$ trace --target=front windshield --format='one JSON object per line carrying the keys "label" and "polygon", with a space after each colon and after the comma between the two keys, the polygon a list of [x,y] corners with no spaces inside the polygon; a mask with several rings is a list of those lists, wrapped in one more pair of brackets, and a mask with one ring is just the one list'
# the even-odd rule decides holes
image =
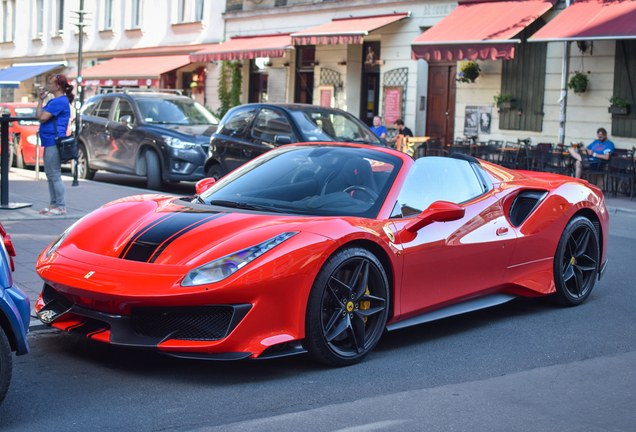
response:
{"label": "front windshield", "polygon": [[303,111],[292,111],[291,113],[302,133],[307,141],[317,141],[356,142],[380,145],[382,141],[361,122],[349,114],[329,111]]}
{"label": "front windshield", "polygon": [[[14,107],[16,117],[35,117],[36,107]],[[39,125],[39,121],[35,120],[20,120],[17,122],[21,125]]]}
{"label": "front windshield", "polygon": [[207,109],[197,102],[189,99],[168,99],[148,98],[146,99],[137,99],[138,106],[142,117],[146,123],[173,124],[196,125],[217,125],[218,121]]}
{"label": "front windshield", "polygon": [[364,148],[329,146],[308,146],[280,147],[238,169],[218,182],[198,198],[206,204],[235,208],[323,216],[356,216],[370,218],[376,216],[403,162],[398,157],[382,152]]}

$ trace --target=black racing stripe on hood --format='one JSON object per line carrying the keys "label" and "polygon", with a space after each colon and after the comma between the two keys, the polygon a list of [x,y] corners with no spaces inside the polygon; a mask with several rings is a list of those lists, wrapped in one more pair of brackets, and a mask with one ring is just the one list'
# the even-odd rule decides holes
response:
{"label": "black racing stripe on hood", "polygon": [[121,258],[128,260],[143,262],[149,262],[156,252],[163,244],[169,240],[171,242],[185,233],[197,226],[219,217],[224,213],[218,213],[213,215],[183,211],[179,211],[171,214],[172,217],[162,219],[160,222],[153,225],[136,238],[129,248]]}
{"label": "black racing stripe on hood", "polygon": [[185,228],[172,236],[163,242],[155,251],[148,262],[153,263],[168,246],[175,240],[179,237],[188,232],[210,221],[218,218],[224,215],[223,213],[214,215],[205,218]]}
{"label": "black racing stripe on hood", "polygon": [[118,258],[123,259],[131,247],[138,238],[151,228],[156,225],[160,223],[166,219],[172,217],[177,213],[182,212],[186,210],[186,208],[182,208],[182,209],[169,213],[150,223],[141,229],[137,231],[126,244]]}

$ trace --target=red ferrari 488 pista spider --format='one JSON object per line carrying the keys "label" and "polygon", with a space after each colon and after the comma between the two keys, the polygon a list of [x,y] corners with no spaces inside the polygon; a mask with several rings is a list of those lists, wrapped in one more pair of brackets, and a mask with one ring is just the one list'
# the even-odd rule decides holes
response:
{"label": "red ferrari 488 pista spider", "polygon": [[467,156],[411,158],[397,151],[358,144],[313,143],[284,146],[266,153],[218,181],[202,180],[197,186],[197,196],[185,198],[163,195],[138,195],[108,203],[72,225],[39,256],[36,269],[46,283],[35,308],[41,321],[54,327],[111,344],[151,348],[179,357],[217,359],[269,358],[308,351],[313,358],[330,365],[352,365],[373,350],[385,328],[391,330],[502,303],[518,296],[552,296],[568,307],[584,303],[605,268],[609,218],[601,190],[583,180],[537,172],[517,172]]}

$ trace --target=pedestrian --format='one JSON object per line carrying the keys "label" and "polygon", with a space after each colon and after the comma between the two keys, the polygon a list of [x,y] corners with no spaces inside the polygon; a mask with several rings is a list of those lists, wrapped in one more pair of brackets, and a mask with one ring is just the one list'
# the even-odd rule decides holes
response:
{"label": "pedestrian", "polygon": [[387,135],[387,131],[386,127],[382,125],[382,121],[381,117],[377,116],[376,115],[373,119],[373,127],[370,128],[377,136],[383,140],[386,139]]}
{"label": "pedestrian", "polygon": [[[56,135],[60,138],[65,137],[70,118],[70,103],[74,101],[73,86],[68,84],[66,76],[59,74],[53,74],[48,78],[46,87],[40,91],[36,114],[41,124],[39,132],[41,143],[44,150],[43,158],[45,171],[47,177],[50,196],[50,205],[39,212],[48,216],[55,215],[63,215],[67,214],[65,199],[65,186],[61,177],[61,161],[56,142]],[[54,96],[43,108],[43,102],[50,92]]]}
{"label": "pedestrian", "polygon": [[[597,131],[597,139],[587,146],[584,150],[589,157],[591,164],[591,169],[596,170],[599,168],[601,161],[609,161],[610,158],[615,149],[613,142],[609,141],[607,138],[607,131],[603,128],[599,128]],[[571,156],[576,160],[575,165],[575,178],[581,178],[582,168],[582,160],[581,155],[573,148],[571,147],[568,149]]]}

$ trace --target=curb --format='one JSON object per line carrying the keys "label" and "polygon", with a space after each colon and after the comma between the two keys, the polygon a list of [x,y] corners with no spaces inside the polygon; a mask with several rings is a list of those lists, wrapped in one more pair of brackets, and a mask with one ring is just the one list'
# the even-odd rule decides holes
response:
{"label": "curb", "polygon": [[609,213],[623,213],[627,214],[636,215],[636,210],[628,209],[617,207],[610,207],[608,206],[607,208]]}

